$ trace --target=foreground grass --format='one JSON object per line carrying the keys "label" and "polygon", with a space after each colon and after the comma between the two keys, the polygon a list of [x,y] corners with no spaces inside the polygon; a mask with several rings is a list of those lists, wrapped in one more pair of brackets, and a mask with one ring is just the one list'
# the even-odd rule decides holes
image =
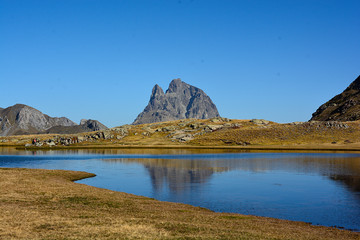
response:
{"label": "foreground grass", "polygon": [[360,239],[360,234],[348,231],[311,225],[304,223],[267,218],[234,214],[215,213],[209,210],[182,204],[163,202],[152,199],[119,192],[112,191],[71,182],[80,179],[95,176],[91,173],[55,170],[8,169],[0,168],[0,239]]}

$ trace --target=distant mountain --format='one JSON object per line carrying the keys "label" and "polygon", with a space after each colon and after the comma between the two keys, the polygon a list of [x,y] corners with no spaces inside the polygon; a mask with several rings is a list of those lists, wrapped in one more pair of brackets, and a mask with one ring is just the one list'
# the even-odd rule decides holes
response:
{"label": "distant mountain", "polygon": [[340,94],[337,95],[333,98],[324,104],[319,107],[316,112],[312,114],[311,120],[324,121],[351,121],[360,120],[360,76],[359,76]]}
{"label": "distant mountain", "polygon": [[42,132],[43,133],[50,134],[54,133],[71,134],[79,133],[84,132],[98,131],[108,129],[107,127],[96,120],[86,119],[82,119],[80,123],[80,125],[70,126],[55,126]]}
{"label": "distant mountain", "polygon": [[203,119],[218,117],[220,116],[216,107],[212,100],[207,96],[203,90],[188,84],[178,79],[173,79],[165,93],[160,86],[156,85],[154,87],[148,104],[143,111],[138,115],[133,124],[140,124],[166,121],[190,118]]}
{"label": "distant mountain", "polygon": [[89,129],[93,131],[98,131],[108,129],[107,127],[98,121],[96,120],[86,119],[82,119],[80,123],[80,127],[81,126],[84,128]]}
{"label": "distant mountain", "polygon": [[[91,131],[95,131],[90,128],[84,122],[84,126],[78,125],[72,121],[65,117],[51,117],[43,113],[36,109],[26,105],[20,104],[15,105],[4,109],[0,109],[0,136],[18,135],[31,134],[41,133],[45,133],[51,129],[51,133],[78,133],[79,126],[81,126],[82,132]],[[67,129],[67,132],[62,132],[63,128]],[[94,126],[100,125],[96,123]]]}

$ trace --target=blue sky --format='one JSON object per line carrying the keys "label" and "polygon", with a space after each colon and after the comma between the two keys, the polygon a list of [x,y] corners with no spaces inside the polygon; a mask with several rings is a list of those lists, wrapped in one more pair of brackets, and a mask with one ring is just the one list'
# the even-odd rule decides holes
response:
{"label": "blue sky", "polygon": [[345,89],[360,73],[360,1],[356,0],[290,0],[263,1],[257,0],[101,0],[0,0],[0,107],[7,107],[19,103],[30,105],[51,116],[65,116],[76,122],[83,118],[96,119],[110,127],[131,123],[147,104],[154,84],[159,84],[165,91],[172,79],[177,78],[202,89],[212,98],[222,116],[237,119],[262,118],[278,122],[307,121],[320,105]]}

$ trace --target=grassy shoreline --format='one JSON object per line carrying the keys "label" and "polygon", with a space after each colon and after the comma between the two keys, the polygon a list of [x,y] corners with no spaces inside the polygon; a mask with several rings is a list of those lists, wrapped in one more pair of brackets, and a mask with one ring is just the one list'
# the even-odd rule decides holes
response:
{"label": "grassy shoreline", "polygon": [[14,147],[19,150],[53,150],[76,149],[213,149],[226,150],[253,151],[312,151],[341,151],[356,152],[360,152],[360,149],[358,145],[354,146],[334,146],[324,145],[318,144],[320,145],[305,145],[295,146],[287,145],[283,146],[279,145],[273,145],[251,146],[220,146],[212,145],[202,146],[180,145],[83,145],[79,146],[75,145],[70,146],[38,147],[27,147],[15,145],[1,146],[0,147]]}
{"label": "grassy shoreline", "polygon": [[[263,120],[258,121],[215,118],[206,120],[192,119],[187,119],[149,124],[135,125],[125,125],[101,131],[72,134],[42,134],[7,136],[0,137],[0,146],[31,150],[58,149],[126,149],[139,149],[152,148],[157,149],[161,148],[166,149],[232,149],[245,151],[258,150],[319,151],[360,151],[360,121],[348,122],[310,122],[281,124]],[[33,139],[37,140],[35,145]]]}
{"label": "grassy shoreline", "polygon": [[90,173],[60,170],[25,169],[19,168],[0,168],[0,239],[360,239],[360,233],[319,226],[313,226],[307,223],[228,213],[216,213],[206,209],[178,203],[162,202],[153,199],[89,186],[72,182],[79,179],[95,176]]}

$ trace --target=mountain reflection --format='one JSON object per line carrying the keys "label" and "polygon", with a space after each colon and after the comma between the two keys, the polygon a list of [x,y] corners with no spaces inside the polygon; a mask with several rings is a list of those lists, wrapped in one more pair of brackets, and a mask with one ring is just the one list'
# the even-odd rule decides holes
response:
{"label": "mountain reflection", "polygon": [[214,171],[215,170],[209,169],[192,169],[172,168],[157,166],[153,166],[145,165],[145,167],[148,171],[151,178],[152,183],[154,191],[157,192],[161,191],[166,184],[168,184],[169,190],[174,193],[179,193],[184,191],[189,186],[193,190],[201,185],[207,181],[207,179],[211,177]]}
{"label": "mountain reflection", "polygon": [[172,193],[180,193],[190,188],[193,192],[194,188],[199,188],[211,178],[213,174],[218,174],[229,171],[245,171],[255,173],[263,173],[276,171],[289,172],[300,174],[307,174],[325,176],[332,180],[345,185],[350,190],[354,192],[360,192],[360,157],[336,157],[336,155],[325,155],[323,156],[307,154],[298,156],[294,154],[282,156],[280,155],[269,155],[272,157],[254,158],[244,158],[240,153],[238,158],[235,157],[227,159],[217,157],[215,158],[210,154],[208,159],[183,159],[139,158],[103,159],[105,161],[129,163],[139,163],[143,165],[148,172],[155,192],[161,191],[164,187],[169,189]]}

